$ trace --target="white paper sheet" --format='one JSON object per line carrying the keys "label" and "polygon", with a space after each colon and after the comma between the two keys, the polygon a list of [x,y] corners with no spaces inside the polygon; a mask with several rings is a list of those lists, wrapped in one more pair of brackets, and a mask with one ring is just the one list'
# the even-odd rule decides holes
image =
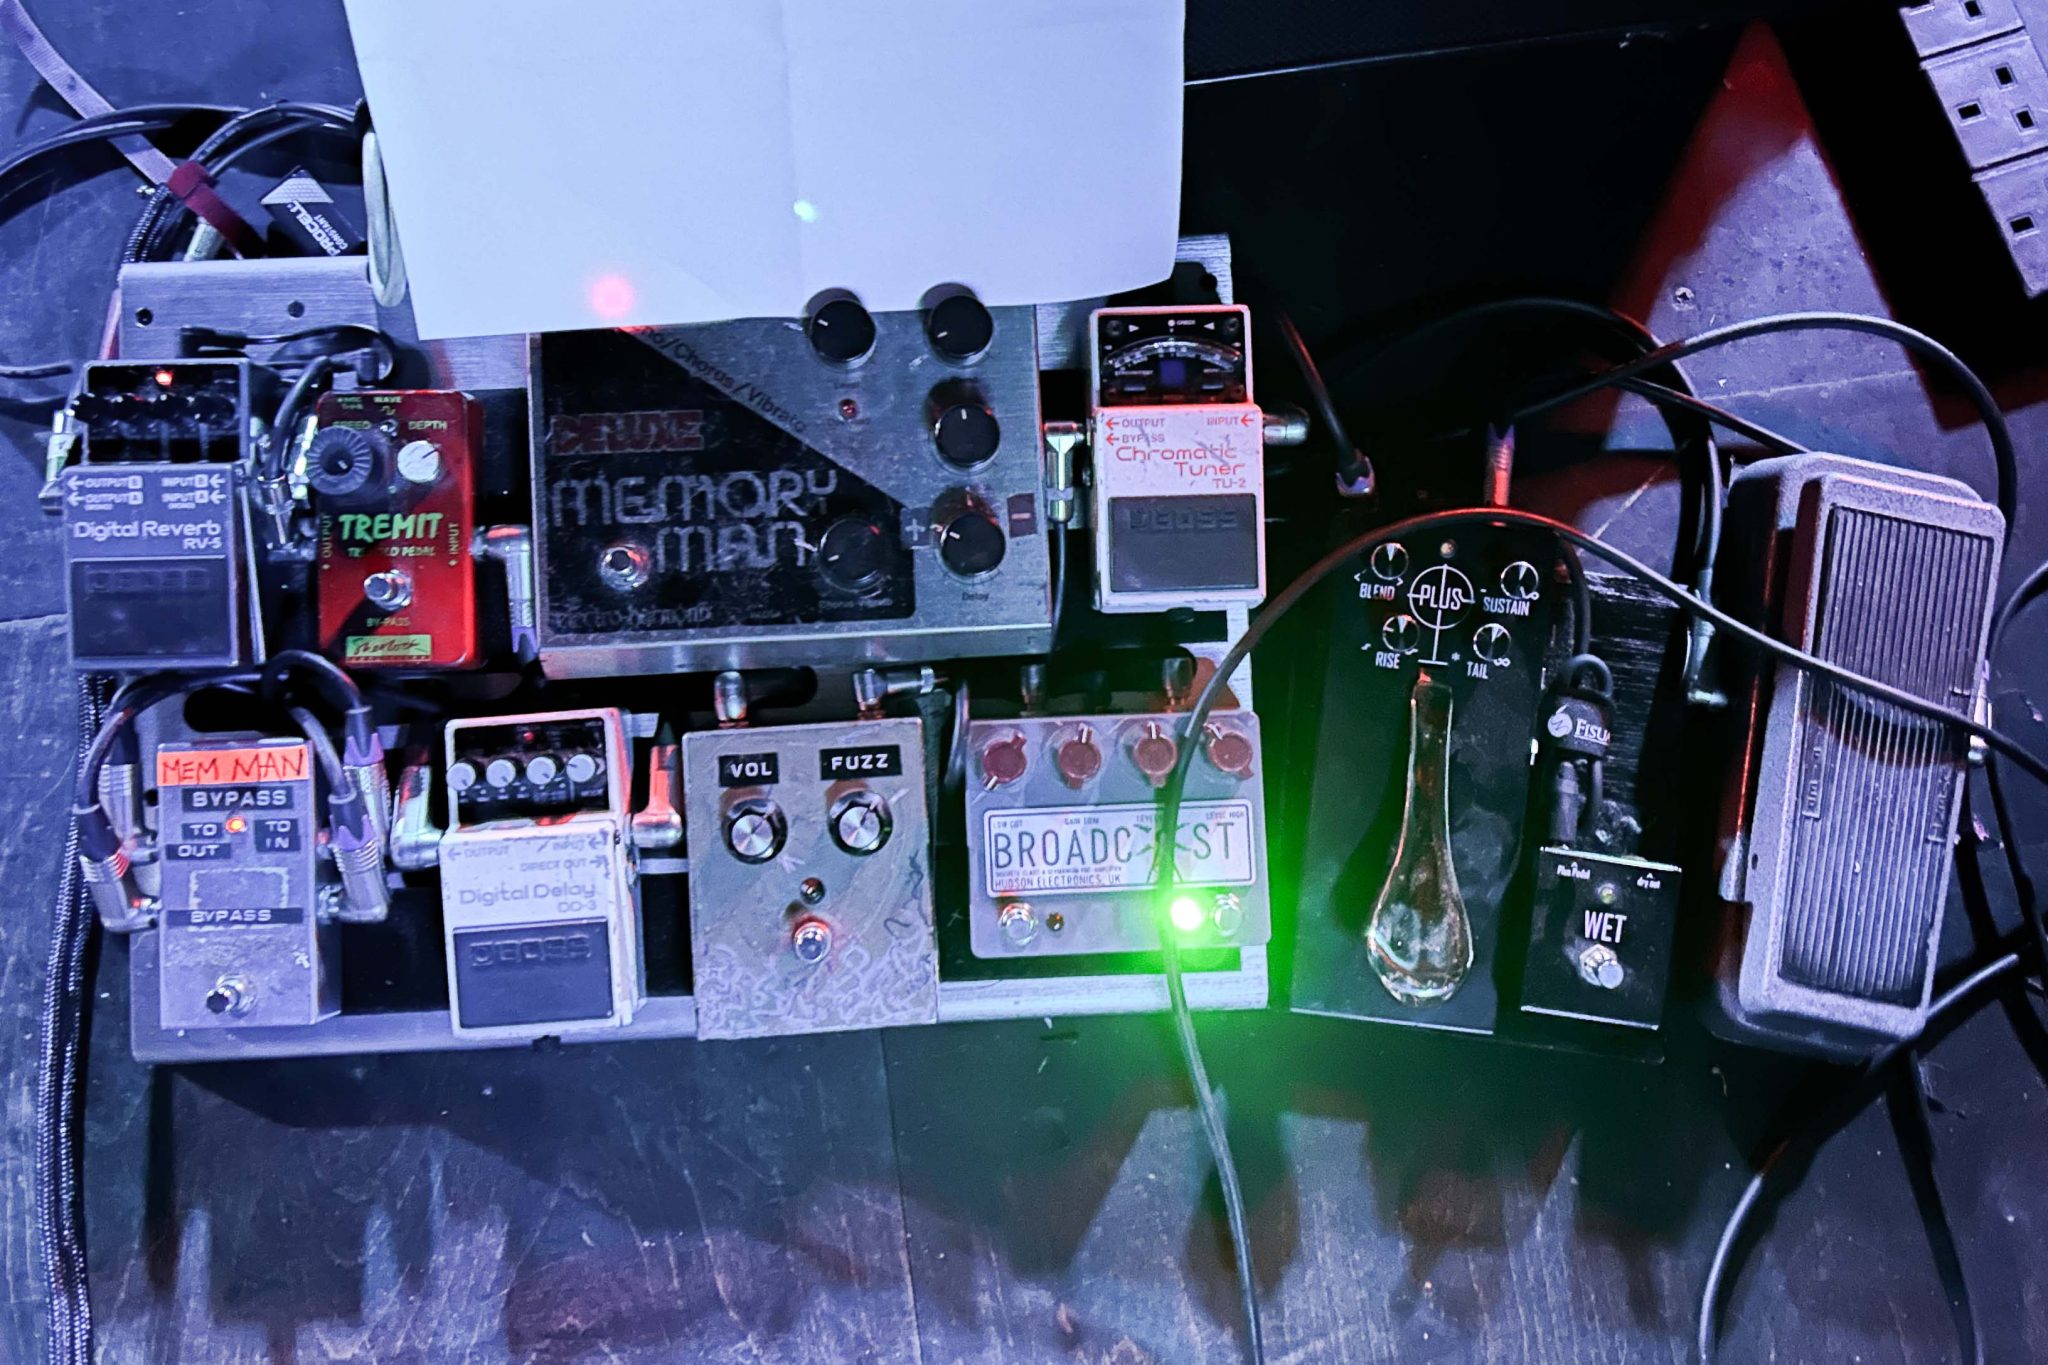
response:
{"label": "white paper sheet", "polygon": [[422,338],[799,314],[821,290],[850,288],[873,310],[912,308],[937,284],[963,283],[993,305],[1092,297],[1156,281],[1170,272],[1179,219],[1183,0],[441,0],[345,0],[358,61],[379,134]]}

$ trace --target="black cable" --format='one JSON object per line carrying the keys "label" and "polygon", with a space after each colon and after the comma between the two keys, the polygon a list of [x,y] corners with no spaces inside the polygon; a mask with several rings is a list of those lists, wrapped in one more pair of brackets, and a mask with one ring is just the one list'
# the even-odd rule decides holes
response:
{"label": "black cable", "polygon": [[1991,647],[1995,651],[2014,618],[2025,608],[2048,591],[2048,561],[2044,561],[2029,572],[2000,605],[1994,615],[1990,631]]}
{"label": "black cable", "polygon": [[359,686],[343,669],[325,656],[309,650],[293,648],[279,651],[266,660],[261,676],[267,690],[277,688],[288,674],[296,671],[310,674],[315,680],[323,698],[341,712],[346,713],[363,705]]}
{"label": "black cable", "polygon": [[1369,495],[1375,488],[1375,475],[1373,463],[1351,440],[1313,356],[1291,317],[1283,310],[1276,314],[1277,324],[1320,418],[1332,440],[1335,456],[1335,474],[1340,488],[1359,496]]}
{"label": "black cable", "polygon": [[1068,538],[1071,533],[1066,524],[1053,524],[1050,528],[1047,544],[1050,561],[1050,616],[1048,653],[1057,650],[1069,572],[1069,558],[1071,550]]}
{"label": "black cable", "polygon": [[[179,329],[180,350],[188,356],[241,355],[251,346],[286,346],[313,339],[356,340],[358,345],[337,345],[325,354],[340,355],[359,350],[372,350],[378,353],[377,377],[387,376],[396,366],[398,343],[388,332],[371,325],[356,323],[340,323],[314,326],[274,335],[259,335],[199,326],[184,326]],[[265,363],[275,369],[294,363],[294,357],[273,355]],[[297,357],[302,364],[313,357]]]}
{"label": "black cable", "polygon": [[[82,893],[77,824],[71,821],[54,906],[40,1026],[36,1089],[35,1207],[38,1248],[50,1320],[49,1360],[59,1365],[92,1365],[93,1329],[89,1294],[82,1178],[83,1063],[89,1002],[88,979],[96,920]],[[98,678],[80,677],[77,692],[76,761],[82,764],[88,745],[98,731],[105,690]]]}
{"label": "black cable", "polygon": [[1744,339],[1787,331],[1849,331],[1887,338],[1942,369],[1961,386],[1978,413],[1991,444],[1996,471],[1996,503],[2005,519],[2008,542],[2017,521],[2018,472],[2017,459],[2008,423],[1984,381],[1950,349],[1924,333],[1887,318],[1836,312],[1814,312],[1771,315],[1739,322],[1659,347],[1643,356],[1515,411],[1516,421],[1546,412],[1608,387],[1701,352]]}
{"label": "black cable", "polygon": [[[326,131],[355,138],[353,119],[347,111],[330,106],[292,102],[281,102],[250,109],[228,120],[196,148],[188,159],[217,177],[242,156],[274,140],[268,133]],[[172,227],[180,221],[187,207],[169,189],[160,187],[143,211],[129,237],[121,258],[124,263],[161,259]]]}
{"label": "black cable", "polygon": [[1748,1182],[1725,1224],[1702,1287],[1695,1346],[1698,1365],[1711,1365],[1718,1343],[1718,1316],[1723,1284],[1728,1280],[1749,1219],[1790,1157],[1804,1156],[1809,1145],[1814,1150],[1865,1108],[1886,1083],[1886,1068],[1900,1056],[1932,1046],[1975,1011],[1962,1009],[1978,991],[2021,966],[2018,954],[2006,953],[1978,968],[1935,1000],[1920,1035],[1884,1048],[1809,1121],[1794,1128],[1775,1145]]}
{"label": "black cable", "polygon": [[1228,1138],[1201,1056],[1186,995],[1178,940],[1170,919],[1171,892],[1179,877],[1175,859],[1183,794],[1201,730],[1236,670],[1277,622],[1323,580],[1380,543],[1463,525],[1526,526],[1545,530],[1640,579],[1679,606],[1785,662],[1876,699],[1983,739],[2048,786],[2048,767],[2013,739],[1947,708],[1797,649],[1702,601],[1677,582],[1630,555],[1566,523],[1522,510],[1490,507],[1453,510],[1407,518],[1354,537],[1319,560],[1268,601],[1217,664],[1182,721],[1179,760],[1159,790],[1153,880],[1169,1001],[1179,1042],[1224,1195],[1226,1215],[1236,1252],[1249,1346],[1262,1353],[1263,1346],[1249,1238]]}
{"label": "black cable", "polygon": [[[1245,1359],[1253,1365],[1262,1365],[1265,1360],[1263,1329],[1243,1192],[1224,1118],[1205,1066],[1187,997],[1179,941],[1167,907],[1167,894],[1162,894],[1157,911],[1171,1014],[1176,1038],[1196,1103],[1198,1117],[1216,1169],[1235,1266],[1245,1338]],[[1169,870],[1173,869],[1173,836],[1157,838],[1158,858]],[[1177,831],[1177,824],[1162,817],[1160,831]],[[1162,883],[1163,892],[1173,884],[1170,875]]]}
{"label": "black cable", "polygon": [[1592,649],[1592,606],[1590,586],[1577,546],[1562,543],[1559,548],[1561,560],[1565,566],[1572,599],[1573,652],[1575,656],[1590,657]]}
{"label": "black cable", "polygon": [[0,364],[0,380],[25,381],[56,377],[72,373],[77,367],[77,363],[70,361],[55,361],[35,364]]}
{"label": "black cable", "polygon": [[1888,1113],[1929,1246],[1954,1324],[1962,1360],[1969,1365],[1984,1365],[1982,1335],[1956,1238],[1939,1186],[1931,1115],[1919,1058],[1908,1055],[1895,1064],[1886,1097]]}
{"label": "black cable", "polygon": [[196,104],[145,104],[81,118],[51,135],[23,147],[0,164],[0,196],[8,192],[8,181],[31,163],[57,151],[84,144],[164,131],[189,118],[207,114],[229,119],[244,112],[240,107]]}
{"label": "black cable", "polygon": [[[1708,423],[1725,418],[1722,423],[1740,431],[1742,420],[1698,400],[1689,381],[1675,364],[1657,363],[1642,375],[1678,401],[1658,401],[1658,408],[1671,437],[1682,477],[1694,485],[1687,490],[1687,516],[1697,515],[1700,523],[1692,542],[1693,563],[1687,564],[1681,551],[1674,553],[1674,574],[1692,578],[1702,597],[1711,600],[1711,571],[1719,546],[1725,483],[1721,459]],[[1548,313],[1593,322],[1644,356],[1655,352],[1663,344],[1640,320],[1606,305],[1560,296],[1518,296],[1486,301],[1439,316],[1396,337],[1342,367],[1347,374],[1370,360],[1499,315]],[[1676,420],[1674,408],[1695,418],[1691,423]],[[1682,518],[1680,545],[1686,544]],[[1511,418],[1496,425],[1511,425]]]}
{"label": "black cable", "polygon": [[1671,406],[1695,413],[1724,428],[1778,454],[1796,454],[1811,453],[1811,448],[1718,405],[1706,402],[1690,394],[1640,378],[1631,378],[1619,382],[1616,386],[1662,406]]}
{"label": "black cable", "polygon": [[330,797],[343,790],[354,790],[343,765],[340,753],[331,736],[316,716],[305,707],[291,706],[285,710],[309,744],[330,786]]}
{"label": "black cable", "polygon": [[271,478],[281,478],[287,473],[290,451],[296,440],[300,416],[312,391],[332,374],[336,366],[333,355],[323,354],[314,357],[297,376],[280,402],[270,426],[264,463],[266,475]]}

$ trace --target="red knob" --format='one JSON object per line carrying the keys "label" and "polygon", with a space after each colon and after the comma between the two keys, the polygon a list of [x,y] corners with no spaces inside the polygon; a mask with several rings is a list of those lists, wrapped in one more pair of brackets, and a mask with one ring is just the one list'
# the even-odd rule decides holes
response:
{"label": "red knob", "polygon": [[1093,781],[1099,774],[1103,764],[1103,754],[1091,727],[1082,724],[1074,734],[1060,742],[1055,749],[1055,765],[1062,778],[1070,787],[1078,789]]}
{"label": "red knob", "polygon": [[1251,775],[1256,756],[1256,748],[1249,736],[1240,731],[1214,724],[1205,727],[1204,751],[1210,763],[1220,771],[1241,780]]}
{"label": "red knob", "polygon": [[1025,751],[1026,741],[1022,733],[1014,733],[1008,737],[992,740],[981,750],[981,763],[986,786],[990,789],[1016,781],[1023,777],[1029,763]]}
{"label": "red knob", "polygon": [[1158,721],[1148,721],[1145,732],[1133,745],[1132,756],[1134,763],[1155,787],[1162,786],[1175,769],[1179,756],[1178,744]]}

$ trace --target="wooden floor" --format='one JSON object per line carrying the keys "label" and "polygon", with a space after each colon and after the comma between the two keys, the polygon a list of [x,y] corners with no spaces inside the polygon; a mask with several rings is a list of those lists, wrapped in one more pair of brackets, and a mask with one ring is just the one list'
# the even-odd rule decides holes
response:
{"label": "wooden floor", "polygon": [[[734,1044],[660,1044],[155,1070],[128,1057],[119,944],[100,968],[90,1070],[88,1196],[95,1295],[105,1362],[985,1362],[1235,1361],[1236,1312],[1215,1187],[1164,1021],[1060,1019]],[[1698,1279],[1766,1122],[1801,1070],[1682,1037],[1657,1068],[1270,1014],[1203,1021],[1246,1185],[1274,1361],[1530,1362],[1593,1365],[1689,1360]],[[72,734],[55,535],[35,513],[34,407],[0,404],[0,556],[0,865],[11,908],[0,920],[0,1268],[13,1292],[0,1319],[0,1359],[34,1360],[43,1340],[29,1186],[35,1030]],[[1953,1358],[1949,1321],[1883,1115],[1869,1114],[1831,1145],[1738,1286],[1725,1360],[1918,1362]],[[2048,1097],[1994,1016],[1969,1025],[1931,1063],[1942,1177],[1996,1361],[2048,1359],[2048,1314],[2038,1249],[2048,1242]],[[62,49],[119,104],[154,99],[351,98],[355,88],[340,8],[330,0],[198,0],[184,6],[47,0],[31,6]],[[1795,136],[1756,177],[1770,212],[1701,225],[1662,269],[1682,275],[1704,322],[1791,306],[1882,307],[1823,165]],[[1729,34],[1644,50],[1605,44],[1466,67],[1497,133],[1489,174],[1538,155],[1586,89],[1618,90],[1634,112],[1611,137],[1659,144],[1639,176],[1660,185],[1721,80]],[[82,353],[96,333],[120,240],[137,208],[125,171],[42,204],[0,203],[0,341],[10,362]],[[1980,477],[1981,435],[1928,409],[1918,377],[1880,346],[1802,350],[1814,372],[1787,380],[1732,355],[1703,385],[1791,431],[1825,431],[1849,452],[1906,451],[1915,462]],[[1466,290],[1545,281],[1602,294],[1643,226],[1611,209],[1636,149],[1589,142],[1557,161],[1543,213],[1581,215],[1484,254],[1465,235],[1474,204],[1399,197],[1369,231],[1377,249],[1445,233],[1472,261]],[[1222,136],[1265,99],[1313,152],[1363,106],[1399,109],[1417,77],[1392,68],[1320,87],[1293,79],[1196,95],[1190,133]],[[1191,225],[1237,230],[1241,262],[1268,258],[1311,187],[1285,174],[1248,182],[1220,172],[1188,183]],[[1626,462],[1596,489],[1539,477],[1530,488],[1631,543],[1663,540],[1675,498],[1659,464]],[[1456,263],[1440,260],[1416,281],[1386,252],[1350,261],[1349,302],[1456,292]],[[11,54],[0,59],[0,102],[21,129],[46,127],[52,97]],[[1556,103],[1520,105],[1511,62],[1552,62]],[[2048,405],[2017,414],[2024,451],[2048,438]],[[2048,524],[2030,516],[2015,563],[2048,553]],[[1584,253],[1563,272],[1532,263],[1576,233]],[[2013,705],[2006,718],[2040,739],[2040,712]],[[1716,210],[1753,191],[1718,183]]]}

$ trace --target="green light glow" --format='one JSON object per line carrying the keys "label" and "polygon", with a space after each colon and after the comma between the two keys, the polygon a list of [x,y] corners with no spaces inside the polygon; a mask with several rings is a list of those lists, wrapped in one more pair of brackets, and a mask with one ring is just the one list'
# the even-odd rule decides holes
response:
{"label": "green light glow", "polygon": [[1173,900],[1169,908],[1169,917],[1175,929],[1184,934],[1192,933],[1201,928],[1206,918],[1203,908],[1193,896],[1180,895]]}

